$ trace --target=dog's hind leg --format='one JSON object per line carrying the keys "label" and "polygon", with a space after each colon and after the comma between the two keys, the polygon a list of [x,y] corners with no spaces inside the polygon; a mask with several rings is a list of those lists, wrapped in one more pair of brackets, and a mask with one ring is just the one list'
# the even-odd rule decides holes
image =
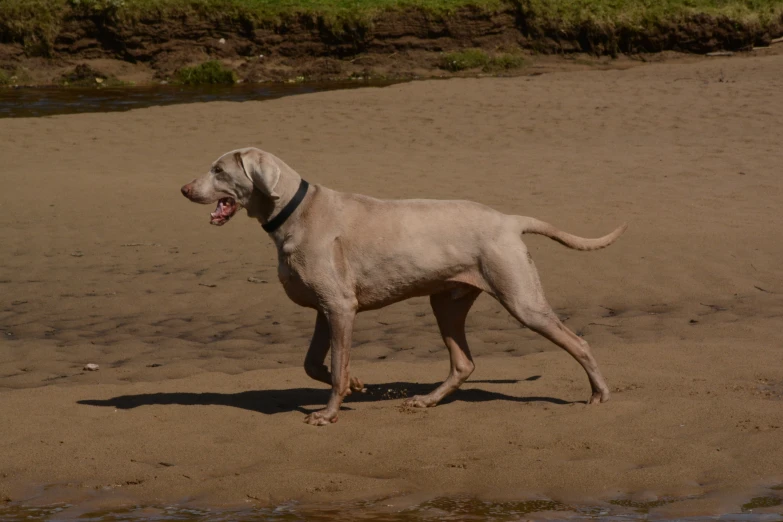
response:
{"label": "dog's hind leg", "polygon": [[460,287],[459,297],[454,298],[454,293],[450,290],[435,294],[430,296],[430,301],[444,342],[449,351],[451,368],[448,378],[437,388],[429,394],[421,396],[415,396],[406,400],[403,405],[415,407],[431,407],[439,403],[442,399],[456,390],[472,373],[474,366],[465,335],[465,323],[468,312],[476,299],[480,294],[481,290],[465,285]]}
{"label": "dog's hind leg", "polygon": [[609,400],[610,392],[586,341],[573,333],[560,321],[546,300],[535,266],[524,244],[512,238],[487,257],[483,262],[482,270],[495,298],[522,324],[545,337],[568,352],[585,370],[590,382],[592,393],[588,403],[593,404]]}

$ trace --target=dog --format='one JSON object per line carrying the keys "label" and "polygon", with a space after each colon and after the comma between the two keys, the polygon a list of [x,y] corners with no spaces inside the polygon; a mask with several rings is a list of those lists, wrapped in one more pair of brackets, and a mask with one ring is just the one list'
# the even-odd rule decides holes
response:
{"label": "dog", "polygon": [[[318,426],[336,422],[341,404],[348,394],[365,388],[360,380],[349,375],[350,346],[356,313],[376,309],[416,296],[428,296],[450,358],[451,369],[447,379],[431,393],[406,399],[405,406],[431,408],[459,387],[475,369],[465,334],[465,321],[470,308],[481,292],[487,292],[523,325],[549,339],[572,355],[586,371],[592,389],[588,404],[608,401],[611,394],[586,341],[571,332],[558,318],[546,301],[533,260],[521,236],[526,233],[544,235],[572,249],[588,251],[608,247],[627,229],[625,223],[603,238],[589,239],[575,236],[534,218],[504,214],[476,202],[419,199],[385,200],[332,190],[321,185],[310,184],[278,157],[257,148],[243,148],[226,153],[214,162],[208,172],[180,188],[183,195],[195,203],[218,204],[210,216],[210,224],[224,226],[241,208],[258,220],[277,246],[279,278],[289,298],[296,304],[317,310],[315,328],[303,367],[309,377],[332,386],[327,408],[306,415],[305,422]],[[331,371],[324,363],[331,347]]]}

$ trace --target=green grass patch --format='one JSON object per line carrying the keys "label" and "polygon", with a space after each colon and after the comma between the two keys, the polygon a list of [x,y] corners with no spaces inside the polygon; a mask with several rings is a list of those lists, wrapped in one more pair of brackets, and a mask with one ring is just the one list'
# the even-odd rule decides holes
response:
{"label": "green grass patch", "polygon": [[272,20],[284,18],[293,14],[310,14],[325,18],[350,20],[371,17],[383,11],[411,7],[422,8],[434,13],[446,14],[462,7],[471,6],[495,9],[507,5],[506,0],[34,0],[38,1],[65,2],[74,6],[93,11],[100,10],[133,16],[137,14],[146,16],[158,14],[189,13],[205,13],[216,14],[223,13],[231,17],[239,15],[251,16],[259,20]]}
{"label": "green grass patch", "polygon": [[38,56],[49,56],[52,51],[52,45],[61,28],[61,25],[68,7],[65,0],[0,0],[0,41],[8,41],[19,42],[23,44],[28,54]]}
{"label": "green grass patch", "polygon": [[484,68],[484,72],[499,72],[512,70],[520,68],[524,65],[524,58],[521,54],[511,53],[504,53],[490,58],[489,63]]}
{"label": "green grass patch", "polygon": [[0,69],[0,87],[19,85],[27,84],[31,79],[29,72],[27,69],[21,67],[17,67],[13,70],[8,70]]}
{"label": "green grass patch", "polygon": [[439,65],[442,68],[449,71],[456,72],[483,67],[489,63],[490,59],[486,52],[480,49],[469,49],[460,51],[448,53],[443,56]]}
{"label": "green grass patch", "polygon": [[518,0],[523,14],[532,27],[550,27],[565,32],[581,27],[587,26],[607,31],[618,31],[622,30],[643,31],[660,25],[677,24],[699,15],[728,20],[740,27],[753,27],[762,29],[771,25],[780,24],[783,19],[783,1],[779,0]]}
{"label": "green grass patch", "polygon": [[[284,25],[292,19],[303,16],[309,17],[338,35],[346,29],[367,28],[371,27],[374,19],[383,12],[414,8],[426,10],[434,15],[445,16],[461,8],[469,6],[493,11],[508,5],[508,0],[34,0],[55,3],[64,3],[84,14],[100,14],[125,23],[143,20],[161,20],[193,16],[204,19],[242,22],[247,25],[271,24],[276,26]],[[25,0],[10,0],[21,2]]]}
{"label": "green grass patch", "polygon": [[177,82],[185,85],[230,84],[236,83],[237,77],[235,72],[225,68],[219,61],[213,60],[196,66],[182,68],[176,73]]}
{"label": "green grass patch", "polygon": [[516,69],[524,65],[524,58],[519,54],[504,53],[495,56],[491,56],[481,49],[467,49],[459,51],[445,54],[440,60],[439,67],[452,72],[456,72],[480,68],[484,72],[498,72]]}
{"label": "green grass patch", "polygon": [[94,88],[117,87],[128,86],[129,85],[113,76],[104,74],[96,70],[85,64],[79,64],[72,70],[62,75],[60,79],[60,85],[68,87]]}
{"label": "green grass patch", "polygon": [[132,19],[166,17],[174,15],[191,14],[221,18],[279,22],[293,15],[311,15],[337,23],[370,23],[374,17],[384,11],[416,8],[438,15],[446,15],[467,6],[493,11],[504,8],[518,8],[530,16],[568,26],[589,22],[605,25],[636,25],[658,20],[677,19],[697,13],[726,17],[739,21],[764,21],[779,20],[783,12],[783,2],[779,0],[0,0],[0,15],[4,15],[8,6],[10,15],[25,13],[32,19],[40,19],[40,28],[45,26],[69,9],[95,14],[102,13],[118,18]]}

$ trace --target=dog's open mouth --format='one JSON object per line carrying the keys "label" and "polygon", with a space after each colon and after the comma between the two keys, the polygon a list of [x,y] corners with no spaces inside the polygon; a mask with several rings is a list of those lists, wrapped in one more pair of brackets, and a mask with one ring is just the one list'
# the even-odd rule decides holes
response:
{"label": "dog's open mouth", "polygon": [[231,217],[235,214],[238,209],[238,205],[234,199],[229,197],[219,199],[215,211],[211,215],[210,224],[217,225],[219,226],[224,224],[229,221]]}

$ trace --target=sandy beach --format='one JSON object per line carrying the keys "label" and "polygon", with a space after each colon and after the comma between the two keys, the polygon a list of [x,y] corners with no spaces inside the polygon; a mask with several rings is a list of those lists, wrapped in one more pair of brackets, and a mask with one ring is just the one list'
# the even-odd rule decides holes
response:
{"label": "sandy beach", "polygon": [[[563,72],[530,77],[440,80],[298,96],[263,102],[189,104],[124,112],[0,120],[0,238],[0,502],[189,503],[214,506],[273,505],[290,500],[313,504],[387,497],[389,506],[429,496],[466,494],[495,499],[545,498],[592,505],[612,499],[683,499],[654,509],[661,516],[727,513],[783,481],[783,194],[780,179],[783,157],[783,54],[647,65],[624,70]],[[489,296],[480,297],[467,321],[477,370],[459,392],[435,408],[417,412],[401,408],[403,397],[430,390],[447,376],[448,360],[426,297],[359,315],[354,336],[352,371],[369,385],[367,394],[350,396],[338,423],[320,429],[303,424],[305,414],[325,404],[328,388],[309,379],[301,367],[316,315],[289,302],[277,280],[275,248],[257,223],[241,215],[224,227],[208,226],[210,208],[189,203],[178,191],[225,151],[256,145],[279,156],[311,182],[383,198],[472,199],[509,213],[534,216],[580,236],[599,237],[626,221],[630,228],[616,244],[599,252],[574,252],[545,238],[526,236],[550,303],[569,327],[588,340],[614,394],[605,405],[587,406],[590,389],[583,371],[565,352],[519,325]],[[88,362],[101,366],[95,373],[82,370]]]}

